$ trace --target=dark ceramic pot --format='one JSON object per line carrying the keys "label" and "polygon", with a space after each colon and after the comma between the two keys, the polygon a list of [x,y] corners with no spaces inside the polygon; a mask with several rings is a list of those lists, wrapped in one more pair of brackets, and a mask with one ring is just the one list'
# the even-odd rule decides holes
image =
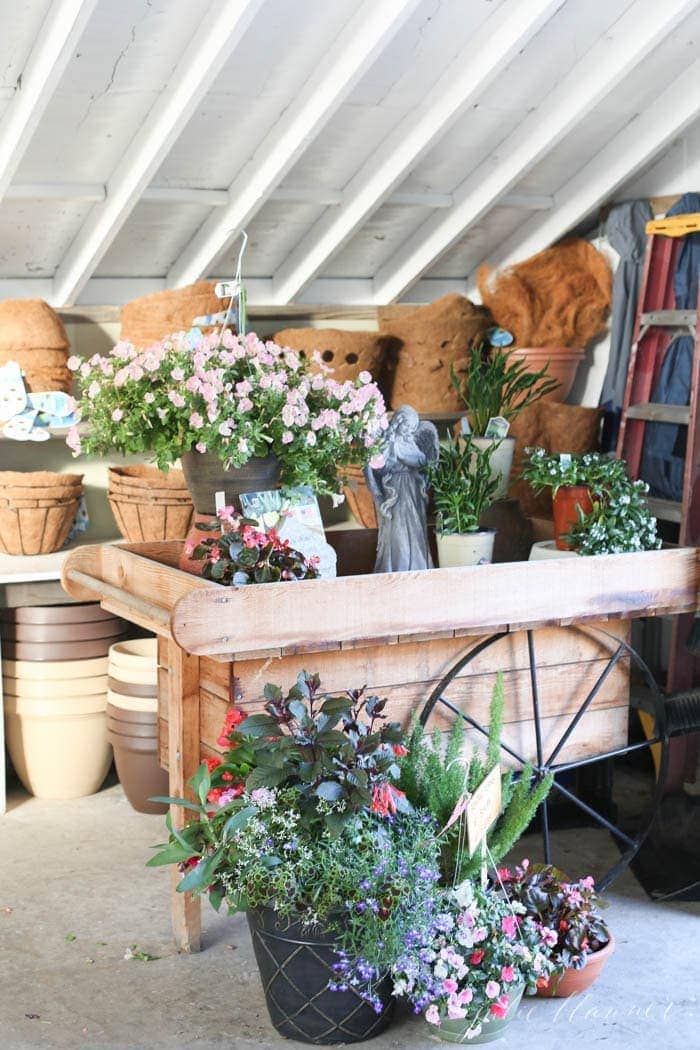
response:
{"label": "dark ceramic pot", "polygon": [[272,909],[265,908],[247,912],[247,917],[271,1021],[277,1031],[286,1038],[317,1045],[331,1045],[360,1042],[378,1035],[390,1024],[394,1006],[390,981],[387,977],[372,988],[384,1006],[379,1014],[354,991],[336,992],[327,989],[328,981],[338,979],[333,970],[338,944],[333,935],[322,930],[315,932],[280,919]]}
{"label": "dark ceramic pot", "polygon": [[254,457],[242,467],[227,470],[219,459],[214,454],[191,451],[182,455],[181,461],[184,474],[197,513],[215,515],[215,494],[220,491],[224,491],[226,505],[236,505],[236,498],[240,493],[270,490],[278,487],[281,468],[278,460],[273,454],[264,458]]}

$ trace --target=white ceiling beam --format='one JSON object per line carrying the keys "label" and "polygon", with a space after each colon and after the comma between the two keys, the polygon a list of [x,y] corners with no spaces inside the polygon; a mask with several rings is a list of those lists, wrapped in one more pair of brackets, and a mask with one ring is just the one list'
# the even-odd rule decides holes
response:
{"label": "white ceiling beam", "polygon": [[54,0],[38,33],[36,41],[19,78],[10,104],[0,123],[0,199],[1,201],[27,149],[35,131],[74,52],[75,48],[96,5],[97,0]]}
{"label": "white ceiling beam", "polygon": [[674,80],[652,105],[638,115],[576,174],[555,196],[555,208],[550,216],[526,223],[517,233],[502,243],[489,261],[498,266],[507,266],[519,259],[527,258],[560,239],[602,203],[610,200],[623,183],[652,161],[654,157],[700,115],[700,58]]}
{"label": "white ceiling beam", "polygon": [[661,6],[656,0],[642,0],[630,7],[572,68],[541,105],[526,118],[515,132],[457,188],[453,207],[422,225],[375,274],[375,299],[379,304],[395,301],[484,215],[598,105],[697,6],[696,0],[669,0]]}
{"label": "white ceiling beam", "polygon": [[383,202],[391,198],[392,192],[463,113],[479,99],[504,68],[562,5],[563,0],[523,0],[515,4],[503,4],[481,27],[469,45],[468,52],[457,56],[419,107],[407,114],[384,143],[380,154],[374,153],[345,186],[343,203],[339,211],[322,215],[280,267],[275,277],[275,302],[290,302],[323,268]]}
{"label": "white ceiling beam", "polygon": [[143,192],[223,66],[241,40],[264,0],[214,0],[211,8],[203,18],[200,27],[173,71],[169,81],[129,145],[108,182],[106,201],[95,206],[66,254],[55,275],[52,297],[53,305],[71,305],[99,263],[140,198]]}
{"label": "white ceiling beam", "polygon": [[215,260],[276,189],[297,160],[313,141],[352,90],[417,7],[420,0],[364,0],[330,47],[296,96],[285,108],[280,118],[270,130],[260,146],[244,166],[229,188],[229,204],[212,215],[204,224],[170,270],[167,278],[170,285],[183,286],[208,273]]}
{"label": "white ceiling beam", "polygon": [[60,183],[14,183],[9,186],[5,194],[5,200],[11,200],[25,202],[33,202],[45,200],[54,200],[84,202],[100,202],[106,200],[106,186],[101,183]]}

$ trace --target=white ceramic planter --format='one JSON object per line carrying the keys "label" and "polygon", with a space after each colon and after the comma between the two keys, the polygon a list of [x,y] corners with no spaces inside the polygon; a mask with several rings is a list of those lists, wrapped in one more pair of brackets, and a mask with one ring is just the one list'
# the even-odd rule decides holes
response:
{"label": "white ceramic planter", "polygon": [[436,538],[437,542],[438,558],[440,568],[446,568],[477,565],[490,563],[492,559],[495,536],[495,530],[480,530],[476,532],[461,534],[437,534]]}
{"label": "white ceramic planter", "polygon": [[8,750],[14,767],[26,789],[37,797],[49,799],[65,799],[81,797],[95,793],[102,784],[112,762],[112,749],[107,737],[106,713],[106,694],[95,697],[83,697],[68,701],[49,701],[6,698],[6,725]]}
{"label": "white ceramic planter", "polygon": [[[502,439],[498,448],[493,452],[491,460],[491,477],[500,476],[497,488],[493,500],[500,500],[506,498],[510,480],[515,444],[515,438],[507,437]],[[481,437],[473,437],[473,442],[479,450],[483,451],[498,443],[497,439]]]}
{"label": "white ceramic planter", "polygon": [[108,675],[108,656],[94,658],[62,661],[31,661],[7,659],[3,658],[2,663],[3,672],[11,677],[43,682],[49,681],[70,680]]}
{"label": "white ceramic planter", "polygon": [[564,558],[578,557],[576,552],[568,550],[561,550],[557,548],[554,540],[538,541],[532,547],[530,552],[529,559],[534,561],[543,560],[550,560]]}
{"label": "white ceramic planter", "polygon": [[8,675],[3,675],[3,689],[5,696],[11,696],[30,699],[44,699],[48,701],[75,697],[92,696],[98,694],[107,694],[107,676],[97,676],[70,680],[64,679],[39,681],[23,678],[15,678]]}

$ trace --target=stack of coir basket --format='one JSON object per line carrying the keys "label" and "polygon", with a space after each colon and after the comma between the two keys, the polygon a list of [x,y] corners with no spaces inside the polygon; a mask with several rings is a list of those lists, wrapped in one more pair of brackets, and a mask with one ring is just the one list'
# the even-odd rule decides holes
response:
{"label": "stack of coir basket", "polygon": [[30,392],[60,391],[67,392],[71,389],[72,375],[67,366],[69,341],[61,320],[52,308],[43,300],[6,300],[0,302],[0,366],[14,360],[24,373],[25,388]]}
{"label": "stack of coir basket", "polygon": [[118,528],[124,538],[131,542],[154,541],[181,539],[187,536],[192,522],[194,507],[182,472],[174,469],[164,472],[142,465],[123,467],[113,467],[109,469],[108,497]]}
{"label": "stack of coir basket", "polygon": [[13,555],[38,555],[60,550],[67,538],[75,518],[83,491],[83,475],[54,473],[46,471],[28,472],[2,471],[0,475],[0,552]]}

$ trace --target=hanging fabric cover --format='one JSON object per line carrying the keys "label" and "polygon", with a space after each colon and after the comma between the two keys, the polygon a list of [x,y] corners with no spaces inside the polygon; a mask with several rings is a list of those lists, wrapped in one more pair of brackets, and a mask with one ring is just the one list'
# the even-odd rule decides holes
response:
{"label": "hanging fabric cover", "polygon": [[[678,502],[682,499],[683,479],[687,434],[687,427],[668,423],[650,423],[646,425],[641,475],[650,485],[650,495]],[[652,397],[654,403],[689,405],[694,342],[690,335],[683,335],[673,340],[667,349]],[[675,308],[679,310],[696,309],[700,271],[700,233],[692,233],[684,237],[679,251],[674,279]],[[668,216],[700,212],[700,194],[687,192],[668,212]]]}
{"label": "hanging fabric cover", "polygon": [[610,211],[605,226],[605,234],[611,246],[620,258],[614,274],[609,358],[599,402],[604,411],[604,419],[601,446],[604,451],[612,451],[616,445],[627,378],[632,340],[641,285],[647,240],[645,225],[654,215],[647,200],[632,200],[615,205]]}

